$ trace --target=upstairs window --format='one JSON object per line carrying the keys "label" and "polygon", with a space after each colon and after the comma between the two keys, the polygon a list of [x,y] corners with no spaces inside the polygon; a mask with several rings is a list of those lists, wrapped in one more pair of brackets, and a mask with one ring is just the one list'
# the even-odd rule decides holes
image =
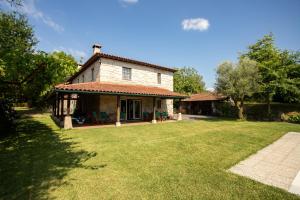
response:
{"label": "upstairs window", "polygon": [[91,81],[92,81],[96,80],[94,78],[94,68],[92,68],[91,71]]}
{"label": "upstairs window", "polygon": [[125,80],[131,80],[131,68],[123,67],[122,70],[122,79]]}
{"label": "upstairs window", "polygon": [[84,84],[85,79],[84,75],[82,75],[82,81]]}
{"label": "upstairs window", "polygon": [[160,84],[161,84],[161,73],[157,73],[157,83]]}

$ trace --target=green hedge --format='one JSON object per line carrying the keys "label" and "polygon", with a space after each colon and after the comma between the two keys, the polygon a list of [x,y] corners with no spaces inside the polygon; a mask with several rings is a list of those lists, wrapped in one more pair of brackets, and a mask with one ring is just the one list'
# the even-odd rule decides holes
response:
{"label": "green hedge", "polygon": [[[268,121],[269,120],[279,121],[281,120],[281,116],[283,113],[296,112],[300,112],[300,104],[296,104],[276,103],[272,103],[271,106],[271,117],[268,116],[267,111],[267,104],[261,103],[246,103],[244,113],[247,119],[252,120]],[[223,102],[225,103],[220,103],[216,104],[216,107],[220,116],[227,117],[237,117],[237,109],[229,103],[227,102]]]}

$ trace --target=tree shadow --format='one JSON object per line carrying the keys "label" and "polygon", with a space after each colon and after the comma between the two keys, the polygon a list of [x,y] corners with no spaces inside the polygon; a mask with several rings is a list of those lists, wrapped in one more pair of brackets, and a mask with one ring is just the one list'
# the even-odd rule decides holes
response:
{"label": "tree shadow", "polygon": [[47,125],[28,116],[21,118],[17,130],[17,134],[0,140],[0,199],[49,199],[48,192],[49,188],[54,189],[68,183],[63,181],[63,178],[67,175],[69,171],[75,168],[82,168],[88,170],[99,170],[107,165],[91,166],[86,165],[83,163],[98,154],[95,152],[88,152],[84,150],[75,150],[73,146],[77,145],[70,139],[62,139],[59,137],[59,133]]}

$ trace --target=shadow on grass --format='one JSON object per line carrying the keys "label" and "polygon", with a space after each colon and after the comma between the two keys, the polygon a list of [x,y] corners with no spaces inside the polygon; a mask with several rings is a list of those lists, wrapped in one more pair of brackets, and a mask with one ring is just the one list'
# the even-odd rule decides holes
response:
{"label": "shadow on grass", "polygon": [[95,152],[89,152],[82,150],[74,150],[75,143],[68,139],[60,139],[59,134],[45,124],[38,121],[30,117],[23,117],[20,121],[18,126],[16,135],[0,139],[0,178],[1,182],[0,193],[0,199],[49,199],[48,194],[48,189],[54,189],[64,184],[69,184],[63,181],[63,179],[71,169],[82,168],[88,170],[97,170],[106,166],[107,165],[93,166],[84,165],[84,162],[97,155]]}

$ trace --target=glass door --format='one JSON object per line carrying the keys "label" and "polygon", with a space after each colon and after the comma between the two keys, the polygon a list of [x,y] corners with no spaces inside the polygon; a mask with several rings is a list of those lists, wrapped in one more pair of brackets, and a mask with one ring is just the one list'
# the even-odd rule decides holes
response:
{"label": "glass door", "polygon": [[122,120],[126,120],[127,106],[127,101],[125,100],[121,100],[121,108],[120,119]]}
{"label": "glass door", "polygon": [[140,119],[141,117],[141,100],[134,100],[134,119]]}
{"label": "glass door", "polygon": [[136,100],[128,99],[127,102],[127,120],[130,120],[141,119],[141,100]]}
{"label": "glass door", "polygon": [[134,118],[134,105],[133,100],[128,99],[127,102],[127,119],[129,120],[133,120]]}

